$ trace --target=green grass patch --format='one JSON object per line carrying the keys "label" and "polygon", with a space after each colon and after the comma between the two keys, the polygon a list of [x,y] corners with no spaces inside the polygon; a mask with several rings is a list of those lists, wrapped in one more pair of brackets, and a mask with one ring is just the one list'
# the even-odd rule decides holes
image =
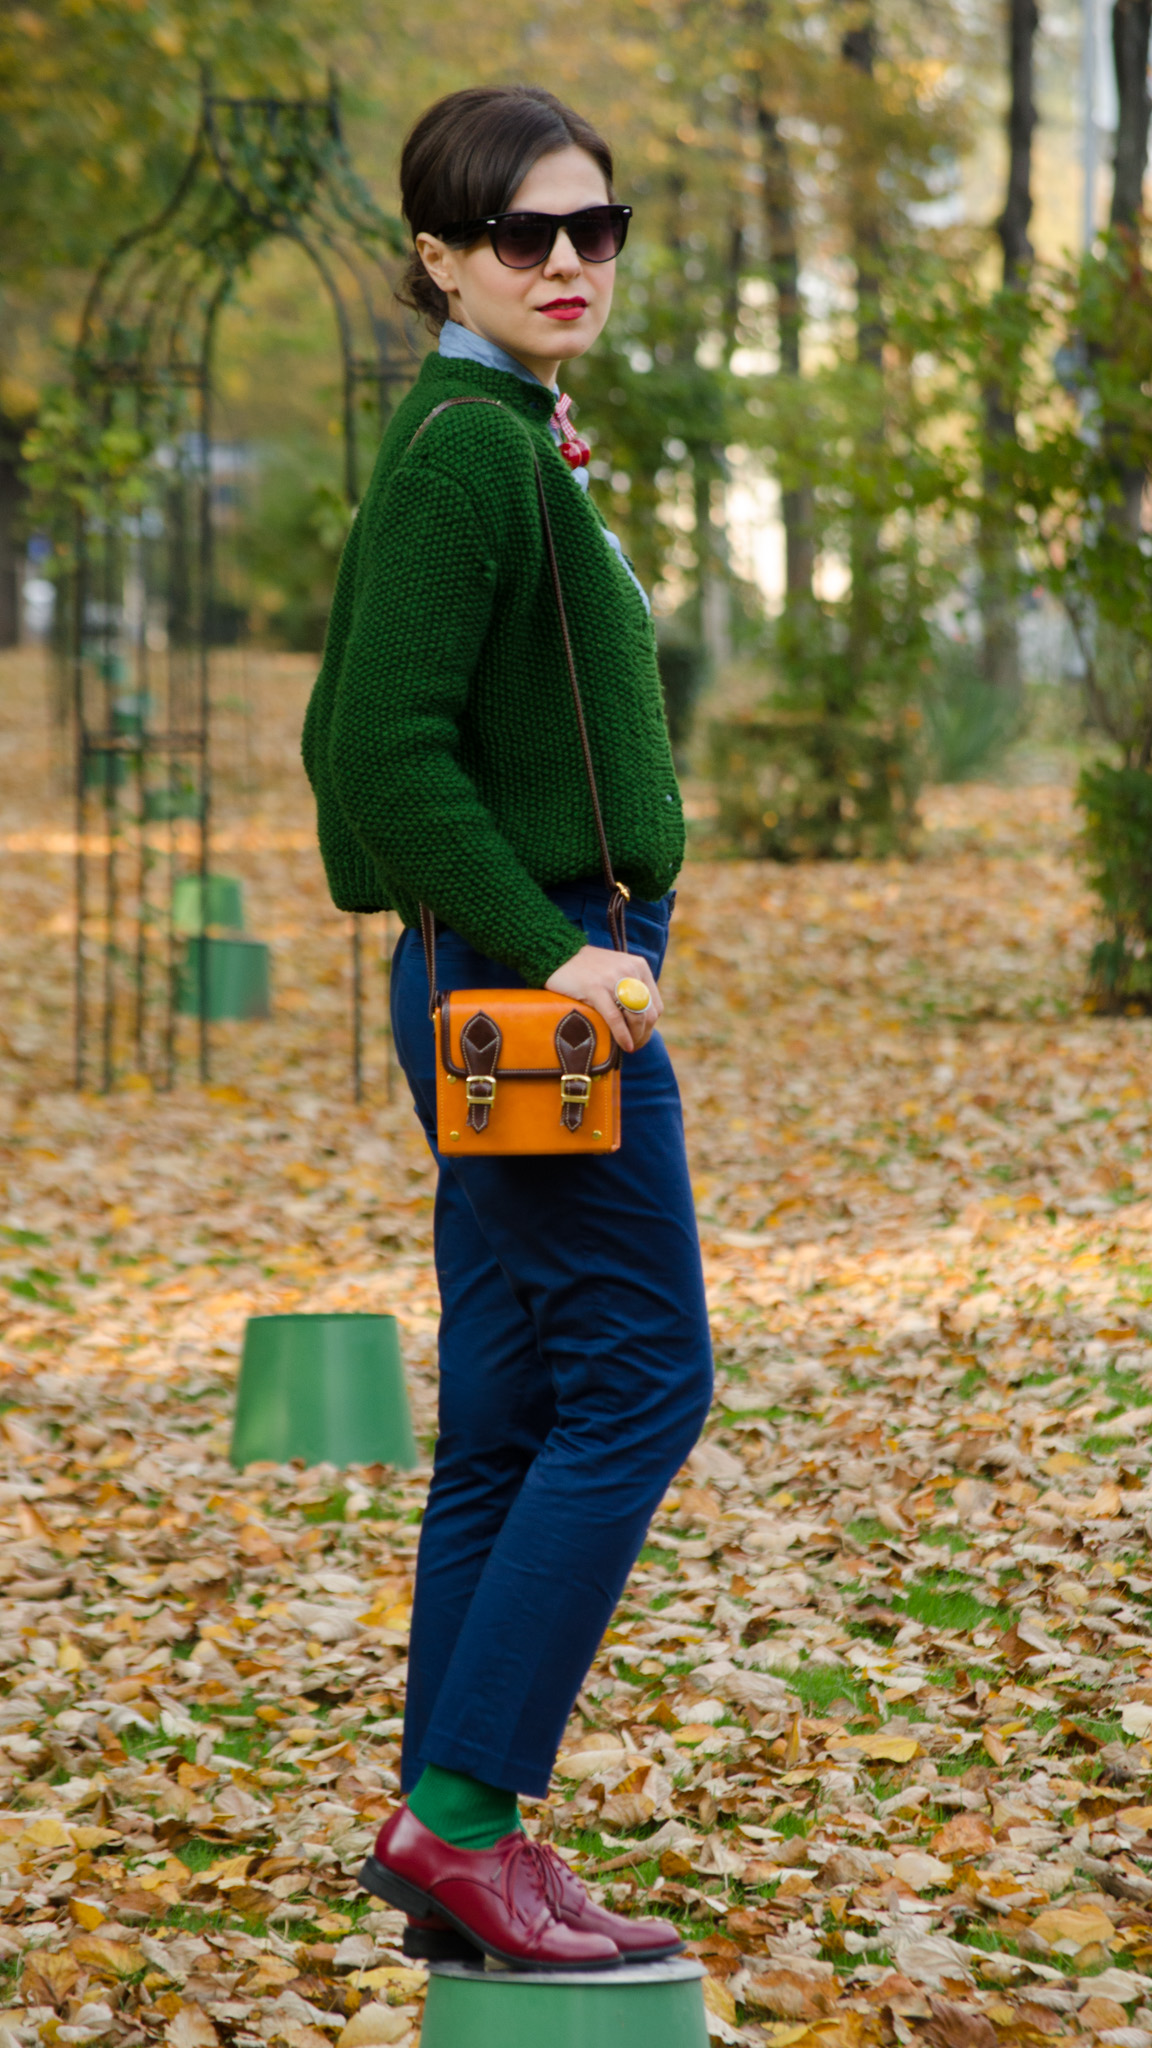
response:
{"label": "green grass patch", "polygon": [[1082,1449],[1096,1456],[1111,1457],[1116,1451],[1126,1448],[1131,1451],[1139,1451],[1140,1445],[1128,1436],[1110,1434],[1105,1428],[1086,1435],[1080,1439]]}
{"label": "green grass patch", "polygon": [[778,1822],[773,1823],[782,1839],[790,1839],[798,1837],[806,1837],[809,1831],[809,1820],[803,1815],[793,1810],[781,1815]]}
{"label": "green grass patch", "polygon": [[961,1400],[968,1400],[987,1384],[987,1375],[984,1369],[978,1366],[970,1366],[965,1371],[953,1390],[955,1396]]}
{"label": "green grass patch", "polygon": [[959,1529],[950,1527],[920,1531],[919,1541],[934,1547],[947,1549],[955,1555],[970,1549],[970,1539]]}
{"label": "green grass patch", "polygon": [[1136,1742],[1138,1738],[1125,1732],[1118,1721],[1112,1721],[1078,1713],[1060,1717],[1070,1719],[1076,1727],[1106,1744],[1118,1741],[1128,1744]]}
{"label": "green grass patch", "polygon": [[347,1488],[339,1487],[322,1500],[308,1504],[301,1510],[304,1520],[311,1524],[318,1524],[344,1521],[349,1492]]}
{"label": "green grass patch", "polygon": [[977,1595],[959,1585],[933,1586],[920,1582],[893,1596],[891,1604],[895,1611],[906,1613],[909,1617],[925,1626],[961,1633],[970,1633],[984,1626],[1006,1627],[1007,1622],[1001,1611],[980,1600]]}
{"label": "green grass patch", "polygon": [[849,1700],[863,1712],[870,1710],[867,1682],[845,1668],[801,1664],[793,1671],[782,1671],[778,1674],[811,1711],[814,1717],[822,1717],[833,1702],[839,1699]]}
{"label": "green grass patch", "polygon": [[194,1758],[195,1742],[191,1737],[173,1743],[159,1726],[144,1729],[135,1725],[127,1725],[119,1731],[118,1740],[128,1756],[141,1757],[159,1747],[174,1747],[190,1761]]}
{"label": "green grass patch", "polygon": [[[1147,1405],[1148,1395],[1140,1374],[1132,1371],[1118,1369],[1110,1364],[1099,1378],[1098,1383],[1113,1405],[1112,1414],[1122,1413],[1132,1408]],[[1102,1418],[1105,1424],[1112,1416]]]}
{"label": "green grass patch", "polygon": [[652,1544],[643,1546],[638,1562],[642,1565],[657,1565],[669,1569],[675,1569],[679,1561],[675,1551]]}
{"label": "green grass patch", "polygon": [[868,1545],[892,1541],[892,1533],[877,1517],[861,1516],[856,1518],[846,1526],[846,1533],[858,1543]]}
{"label": "green grass patch", "polygon": [[191,1873],[198,1874],[211,1867],[228,1853],[226,1845],[193,1835],[174,1852],[177,1857]]}

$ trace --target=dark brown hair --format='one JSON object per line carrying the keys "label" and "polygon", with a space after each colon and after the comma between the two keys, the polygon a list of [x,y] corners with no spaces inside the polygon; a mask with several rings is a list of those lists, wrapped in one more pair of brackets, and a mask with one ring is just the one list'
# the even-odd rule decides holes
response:
{"label": "dark brown hair", "polygon": [[[436,234],[445,226],[505,211],[522,181],[539,158],[574,144],[587,152],[601,168],[612,197],[613,163],[611,149],[591,124],[542,87],[516,85],[466,88],[441,98],[422,114],[407,137],[401,157],[400,176],[403,213],[414,239],[421,232]],[[420,314],[437,333],[450,313],[447,297],[429,276],[418,253],[413,253],[397,291],[397,298]]]}

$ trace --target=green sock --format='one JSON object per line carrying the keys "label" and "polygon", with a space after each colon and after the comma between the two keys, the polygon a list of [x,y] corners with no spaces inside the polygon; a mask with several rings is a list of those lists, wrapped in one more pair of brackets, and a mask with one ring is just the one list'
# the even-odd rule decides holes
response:
{"label": "green sock", "polygon": [[521,1826],[516,1793],[487,1785],[471,1777],[431,1765],[425,1767],[407,1802],[410,1810],[425,1827],[448,1844],[468,1850],[486,1850]]}

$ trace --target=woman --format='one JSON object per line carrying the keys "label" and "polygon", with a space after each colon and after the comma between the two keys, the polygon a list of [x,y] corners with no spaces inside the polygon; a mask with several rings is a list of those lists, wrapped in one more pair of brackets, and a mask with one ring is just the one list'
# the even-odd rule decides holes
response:
{"label": "woman", "polygon": [[[607,319],[628,210],[614,204],[609,148],[586,122],[542,89],[515,87],[456,92],[423,114],[404,147],[400,183],[415,246],[406,295],[441,338],[392,422],[341,564],[324,658],[303,737],[334,900],[347,911],[396,907],[405,923],[392,970],[393,1036],[429,1143],[435,1149],[434,1045],[418,906],[435,913],[440,988],[544,987],[595,1007],[623,1050],[621,1150],[608,1156],[440,1159],[434,1240],[441,1298],[439,1435],[417,1566],[399,1809],[382,1829],[362,1882],[409,1913],[410,1954],[490,1954],[519,1967],[596,1968],[674,1953],[680,1941],[670,1924],[627,1920],[596,1907],[559,1858],[521,1830],[516,1794],[544,1797],[565,1723],[663,1492],[695,1441],[711,1398],[711,1353],[677,1088],[654,1023],[683,830],[645,594],[587,494],[587,465],[556,389],[559,367],[592,345]],[[615,952],[536,495],[532,447],[543,475],[612,861],[630,889],[628,953]],[[614,993],[624,975],[646,985],[649,1009],[628,1023]],[[458,396],[500,401],[451,407],[412,439],[434,408]]]}

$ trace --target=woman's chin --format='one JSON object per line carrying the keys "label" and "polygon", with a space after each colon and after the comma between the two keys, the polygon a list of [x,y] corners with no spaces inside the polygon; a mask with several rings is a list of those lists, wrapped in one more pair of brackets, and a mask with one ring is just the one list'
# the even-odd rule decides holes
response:
{"label": "woman's chin", "polygon": [[585,352],[595,340],[600,330],[585,320],[571,323],[549,321],[546,341],[539,346],[539,354],[554,354],[559,360],[568,360]]}

